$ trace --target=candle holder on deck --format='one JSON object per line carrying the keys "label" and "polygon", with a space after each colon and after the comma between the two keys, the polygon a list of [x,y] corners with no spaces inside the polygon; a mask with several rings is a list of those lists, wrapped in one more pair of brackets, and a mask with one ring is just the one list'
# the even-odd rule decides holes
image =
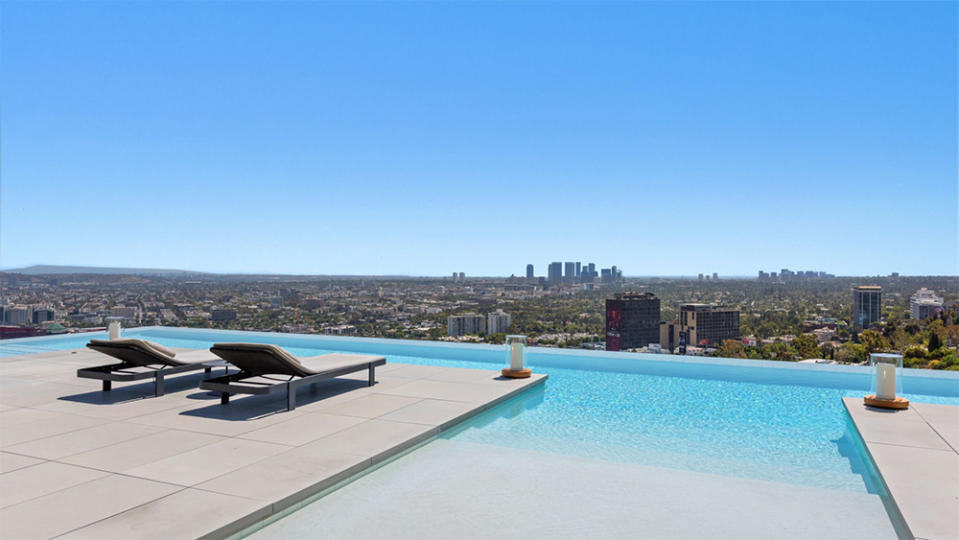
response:
{"label": "candle holder on deck", "polygon": [[865,396],[864,400],[866,405],[874,407],[893,409],[906,409],[909,404],[908,400],[896,395],[902,392],[901,380],[902,364],[902,356],[897,354],[875,353],[870,355],[870,365],[873,369],[874,375],[871,386],[871,394]]}
{"label": "candle holder on deck", "polygon": [[531,370],[524,367],[525,348],[527,343],[527,336],[523,335],[508,335],[505,340],[507,351],[507,360],[508,366],[502,370],[502,376],[510,378],[527,378],[531,376]]}

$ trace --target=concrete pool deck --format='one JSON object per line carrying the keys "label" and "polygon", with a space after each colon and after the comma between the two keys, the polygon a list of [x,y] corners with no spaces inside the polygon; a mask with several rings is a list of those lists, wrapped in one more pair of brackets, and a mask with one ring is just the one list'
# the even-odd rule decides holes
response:
{"label": "concrete pool deck", "polygon": [[113,392],[101,393],[99,381],[76,378],[76,369],[110,363],[109,357],[84,349],[4,358],[0,363],[0,538],[219,537],[230,535],[424,441],[455,424],[546,380],[545,374],[518,380],[500,378],[492,371],[388,363],[377,370],[377,385],[366,387],[365,371],[300,389],[295,411],[285,412],[285,397],[237,396],[228,406],[220,405],[218,397],[196,389],[202,374],[169,377],[166,396],[152,397],[152,383],[115,384]]}
{"label": "concrete pool deck", "polygon": [[867,407],[861,398],[844,398],[843,403],[848,411],[907,526],[916,538],[931,540],[959,538],[959,406],[913,403],[905,410],[892,410]]}

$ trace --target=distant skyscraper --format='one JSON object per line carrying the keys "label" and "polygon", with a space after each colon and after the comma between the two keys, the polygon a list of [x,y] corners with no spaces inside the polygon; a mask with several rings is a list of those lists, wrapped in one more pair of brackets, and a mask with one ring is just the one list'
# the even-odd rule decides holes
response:
{"label": "distant skyscraper", "polygon": [[856,286],[853,291],[853,307],[852,322],[854,327],[859,329],[866,328],[875,322],[879,322],[881,318],[881,286]]}
{"label": "distant skyscraper", "polygon": [[698,275],[698,279],[700,280],[704,280],[704,274],[700,273]]}
{"label": "distant skyscraper", "polygon": [[582,270],[581,265],[582,267],[581,262],[576,262],[575,265],[575,277],[579,278],[580,277],[581,277]]}
{"label": "distant skyscraper", "polygon": [[596,277],[596,267],[595,263],[588,263],[588,270],[590,274],[590,277]]}
{"label": "distant skyscraper", "polygon": [[558,283],[562,281],[562,262],[551,262],[548,267],[548,281],[553,284]]}
{"label": "distant skyscraper", "polygon": [[526,278],[529,279],[533,279],[534,277],[534,265],[532,264],[527,264],[526,269]]}
{"label": "distant skyscraper", "polygon": [[624,293],[618,295],[613,299],[606,299],[606,351],[617,351],[644,347],[652,343],[660,343],[660,301],[651,293]]}
{"label": "distant skyscraper", "polygon": [[603,283],[607,283],[612,281],[612,270],[608,268],[603,268],[605,269],[601,269],[601,280]]}
{"label": "distant skyscraper", "polygon": [[575,279],[575,263],[571,262],[565,262],[565,272],[564,277],[567,282],[573,282]]}
{"label": "distant skyscraper", "polygon": [[712,279],[714,280],[718,280],[718,273],[714,272],[712,275]]}
{"label": "distant skyscraper", "polygon": [[923,287],[910,297],[910,319],[925,319],[931,316],[941,309],[943,304],[943,298],[936,296],[935,292]]}

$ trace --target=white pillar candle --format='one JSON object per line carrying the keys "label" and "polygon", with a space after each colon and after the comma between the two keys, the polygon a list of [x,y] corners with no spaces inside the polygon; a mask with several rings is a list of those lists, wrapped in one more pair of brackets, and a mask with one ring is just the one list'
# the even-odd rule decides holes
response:
{"label": "white pillar candle", "polygon": [[514,371],[519,371],[524,369],[524,347],[522,342],[518,341],[511,342],[510,369]]}
{"label": "white pillar candle", "polygon": [[877,398],[890,400],[895,399],[895,386],[896,366],[892,364],[884,363],[877,364],[876,379],[876,386],[877,390],[876,394]]}
{"label": "white pillar candle", "polygon": [[108,326],[109,330],[109,340],[115,340],[120,338],[120,321],[111,321]]}

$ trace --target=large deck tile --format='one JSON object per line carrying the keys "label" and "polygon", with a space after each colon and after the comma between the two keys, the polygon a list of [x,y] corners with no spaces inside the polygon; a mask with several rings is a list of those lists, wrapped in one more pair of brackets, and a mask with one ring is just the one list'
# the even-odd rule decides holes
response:
{"label": "large deck tile", "polygon": [[70,540],[83,539],[97,540],[110,539],[155,539],[159,540],[197,538],[207,535],[214,538],[223,538],[254,523],[269,514],[269,508],[259,501],[189,488],[151,502],[125,511],[102,521],[77,529],[62,537]]}
{"label": "large deck tile", "polygon": [[46,459],[55,459],[92,450],[159,432],[161,428],[150,426],[127,423],[109,423],[69,432],[14,445],[6,448],[10,452]]}
{"label": "large deck tile", "polygon": [[426,425],[378,420],[374,419],[365,421],[355,426],[342,430],[301,447],[312,451],[341,452],[371,458],[374,463],[421,442],[438,433],[438,428]]}
{"label": "large deck tile", "polygon": [[34,465],[45,462],[44,460],[5,452],[0,452],[0,474],[9,472]]}
{"label": "large deck tile", "polygon": [[183,488],[168,484],[116,475],[109,475],[18,504],[0,509],[0,537],[20,540],[52,538],[177,491]]}
{"label": "large deck tile", "polygon": [[0,508],[10,506],[79,484],[106,476],[106,472],[48,461],[31,467],[0,474]]}
{"label": "large deck tile", "polygon": [[231,438],[176,455],[124,471],[127,475],[172,483],[184,486],[191,486],[264,459],[287,450],[289,446],[235,438]]}
{"label": "large deck tile", "polygon": [[61,413],[52,413],[52,416],[27,422],[23,422],[8,426],[2,423],[2,433],[0,433],[0,447],[6,448],[26,442],[71,432],[103,424],[103,420],[78,415]]}
{"label": "large deck tile", "polygon": [[372,393],[352,400],[330,405],[319,406],[317,410],[331,414],[362,417],[367,418],[375,418],[417,402],[420,398],[377,393]]}
{"label": "large deck tile", "polygon": [[302,415],[280,423],[239,435],[240,438],[256,440],[294,446],[299,446],[356,425],[364,421],[363,417],[328,414],[317,412]]}
{"label": "large deck tile", "polygon": [[[313,449],[303,448],[296,448],[273,456],[266,460],[228,473],[195,486],[196,488],[276,503],[281,507],[290,505],[287,501],[296,501],[304,499],[352,475],[370,465],[370,458],[331,451],[318,452]],[[281,509],[275,506],[274,512]]]}
{"label": "large deck tile", "polygon": [[929,539],[947,539],[959,537],[959,455],[952,451],[907,447],[885,444],[873,444],[869,449],[892,493],[894,499],[906,520],[912,533],[918,538]]}
{"label": "large deck tile", "polygon": [[59,461],[102,470],[121,473],[132,469],[169,458],[207,445],[226,440],[224,437],[188,431],[166,430],[157,433],[62,458]]}
{"label": "large deck tile", "polygon": [[475,405],[471,403],[431,399],[425,399],[379,417],[382,420],[386,420],[422,424],[443,427],[457,423],[462,417],[475,409]]}

